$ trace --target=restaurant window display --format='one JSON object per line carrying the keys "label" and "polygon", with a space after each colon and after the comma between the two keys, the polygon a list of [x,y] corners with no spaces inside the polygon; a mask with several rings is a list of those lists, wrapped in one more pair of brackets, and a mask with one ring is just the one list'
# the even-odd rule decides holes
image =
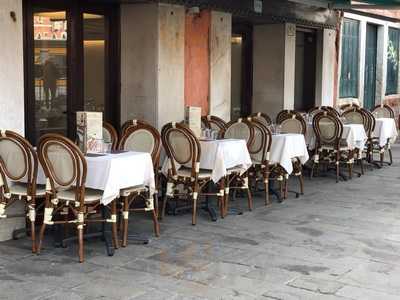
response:
{"label": "restaurant window display", "polygon": [[119,28],[118,23],[119,15],[118,6],[114,5],[95,4],[85,5],[79,1],[38,1],[33,0],[24,2],[25,28],[25,73],[26,133],[29,140],[35,145],[42,134],[51,133],[58,133],[75,140],[76,136],[76,111],[84,111],[103,112],[105,121],[115,125],[119,123],[119,51],[118,42]]}

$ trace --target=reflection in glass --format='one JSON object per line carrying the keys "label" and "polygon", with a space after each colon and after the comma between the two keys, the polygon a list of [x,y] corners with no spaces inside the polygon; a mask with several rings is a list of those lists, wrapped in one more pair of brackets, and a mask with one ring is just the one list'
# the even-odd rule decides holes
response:
{"label": "reflection in glass", "polygon": [[103,15],[84,13],[83,16],[84,62],[84,105],[86,111],[91,111],[104,112],[105,94],[105,34],[106,28],[105,19]]}
{"label": "reflection in glass", "polygon": [[66,15],[65,11],[42,11],[34,13],[34,67],[35,77],[34,81],[35,93],[35,110],[36,140],[42,135],[49,132],[67,135],[67,116],[66,112],[67,86],[67,26]]}

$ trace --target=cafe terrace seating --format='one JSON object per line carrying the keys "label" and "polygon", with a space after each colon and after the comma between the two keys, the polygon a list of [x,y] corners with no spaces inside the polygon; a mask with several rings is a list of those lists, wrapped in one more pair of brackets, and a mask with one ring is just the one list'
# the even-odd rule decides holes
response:
{"label": "cafe terrace seating", "polygon": [[[300,192],[297,196],[304,193],[303,166],[309,159],[308,147],[314,154],[310,171],[311,178],[322,171],[335,170],[337,183],[345,175],[341,173],[341,165],[348,168],[348,179],[352,178],[355,159],[359,163],[363,174],[363,160],[374,166],[382,167],[385,153],[388,152],[392,164],[390,145],[398,138],[393,109],[386,105],[378,106],[371,112],[355,105],[345,106],[341,117],[333,107],[317,107],[305,114],[290,110],[279,112],[274,125],[266,113],[257,113],[245,119],[233,120],[227,123],[215,116],[202,117],[203,127],[219,134],[197,137],[185,123],[167,123],[160,133],[145,121],[133,120],[125,122],[120,131],[121,135],[110,124],[103,122],[104,145],[110,146],[109,153],[85,154],[70,140],[58,134],[46,134],[41,137],[37,151],[22,136],[10,131],[0,131],[0,218],[19,217],[6,212],[19,198],[25,202],[25,215],[29,225],[27,231],[32,240],[32,252],[41,253],[46,227],[63,226],[76,227],[77,237],[67,237],[57,231],[63,241],[78,239],[79,262],[84,262],[84,239],[100,234],[106,242],[108,254],[113,255],[112,249],[117,249],[122,240],[122,246],[127,247],[129,218],[131,212],[151,212],[155,237],[160,235],[158,217],[164,219],[168,205],[184,203],[192,212],[192,224],[196,225],[197,211],[199,207],[207,210],[213,220],[213,201],[216,201],[220,217],[224,218],[236,209],[230,208],[230,197],[246,197],[249,211],[253,209],[252,192],[265,192],[265,205],[271,205],[270,193],[276,195],[279,201],[288,198],[288,186],[291,176],[299,178]],[[86,231],[90,223],[102,224],[102,231],[95,235]],[[106,227],[108,223],[111,228],[112,243],[108,244]],[[36,233],[37,216],[43,216],[38,237]],[[166,150],[166,159],[160,162],[161,145]],[[374,159],[376,153],[380,154],[379,166]],[[158,208],[158,199],[162,198],[162,209]],[[278,192],[274,187],[273,182],[279,182]]]}

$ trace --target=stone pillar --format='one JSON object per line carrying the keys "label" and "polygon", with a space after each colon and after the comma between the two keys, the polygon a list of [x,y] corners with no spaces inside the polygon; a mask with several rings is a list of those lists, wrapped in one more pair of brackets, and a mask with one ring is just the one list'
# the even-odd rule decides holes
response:
{"label": "stone pillar", "polygon": [[[15,131],[23,135],[25,130],[24,117],[24,83],[23,50],[23,25],[22,0],[2,0],[0,3],[0,27],[3,43],[1,47],[0,64],[0,110],[2,113],[0,120],[0,130],[6,129]],[[11,239],[13,230],[25,227],[25,217],[20,218],[0,219],[0,241]],[[24,204],[20,200],[7,210],[7,214],[20,214],[24,212]],[[15,22],[10,16],[10,12],[14,12],[16,16]]]}
{"label": "stone pillar", "polygon": [[286,23],[285,25],[284,50],[285,48],[284,55],[284,98],[283,109],[294,109],[295,80],[295,73],[296,41],[296,25],[291,23]]}
{"label": "stone pillar", "polygon": [[[22,0],[2,0],[0,3],[0,23],[1,37],[4,42],[1,47],[0,64],[1,68],[0,75],[0,110],[2,113],[0,120],[0,129],[6,129],[13,130],[24,135],[24,83],[23,50],[23,25]],[[10,16],[10,12],[15,12],[16,16],[15,22]]]}
{"label": "stone pillar", "polygon": [[140,119],[145,120],[153,125],[157,126],[157,110],[156,110],[158,98],[157,89],[158,82],[157,73],[158,45],[158,8],[157,4],[143,4],[139,5],[129,4],[122,4],[121,7],[121,122],[131,119]]}
{"label": "stone pillar", "polygon": [[183,6],[164,4],[122,4],[121,9],[121,121],[123,122],[129,119],[142,119],[151,123],[159,129],[166,123],[172,121],[181,122],[184,117],[184,36],[185,10]]}
{"label": "stone pillar", "polygon": [[375,103],[378,105],[384,100],[386,92],[386,88],[387,66],[387,58],[388,36],[388,25],[378,26],[377,56],[376,77],[376,98]]}
{"label": "stone pillar", "polygon": [[227,121],[230,121],[231,103],[231,47],[232,25],[232,19],[231,14],[221,12],[211,11],[210,48],[210,95],[210,114],[218,116]]}
{"label": "stone pillar", "polygon": [[334,106],[335,73],[336,57],[336,30],[324,29],[317,32],[317,59],[316,82],[316,97],[315,106]]}
{"label": "stone pillar", "polygon": [[270,25],[254,25],[253,38],[253,112],[263,112],[273,117],[283,108],[283,101],[284,97],[283,90],[284,72],[283,68],[284,64],[284,45],[285,27],[281,24],[274,24]]}

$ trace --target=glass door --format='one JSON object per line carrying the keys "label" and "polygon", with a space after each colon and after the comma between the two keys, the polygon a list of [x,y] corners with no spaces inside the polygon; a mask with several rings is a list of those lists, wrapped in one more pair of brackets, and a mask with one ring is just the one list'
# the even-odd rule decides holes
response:
{"label": "glass door", "polygon": [[90,111],[105,112],[105,98],[106,84],[105,80],[106,54],[106,37],[107,33],[106,28],[105,16],[100,14],[88,13],[83,13],[82,17],[83,19],[83,72],[84,76],[83,81],[84,85],[83,89],[84,93],[84,107],[85,111]]}
{"label": "glass door", "polygon": [[68,135],[67,116],[68,74],[67,76],[68,37],[66,11],[62,10],[37,9],[33,13],[33,60],[34,66],[33,70],[34,74],[33,80],[34,92],[34,108],[33,113],[34,117],[33,128],[35,128],[35,141],[42,135],[49,132],[58,133]]}
{"label": "glass door", "polygon": [[104,120],[118,126],[120,109],[119,94],[119,31],[118,6],[96,4],[84,5],[82,1],[72,0],[67,1],[27,0],[24,3],[25,33],[25,99],[26,107],[25,114],[26,134],[31,143],[36,144],[41,135],[48,133],[59,133],[74,140],[76,131],[76,112],[84,110],[102,112]]}

